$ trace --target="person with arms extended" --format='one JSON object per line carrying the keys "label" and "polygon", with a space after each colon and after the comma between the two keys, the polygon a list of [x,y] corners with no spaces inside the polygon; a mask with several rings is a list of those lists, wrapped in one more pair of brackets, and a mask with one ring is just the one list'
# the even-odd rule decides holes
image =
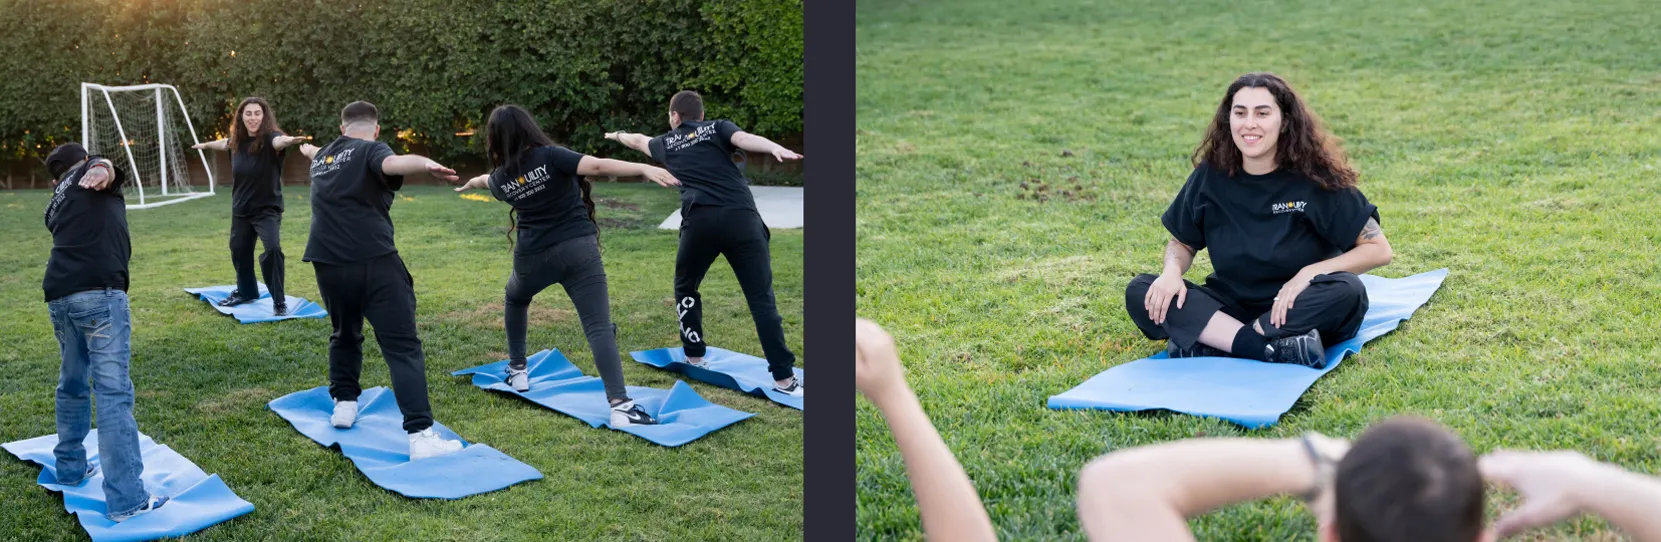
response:
{"label": "person with arms extended", "polygon": [[283,206],[281,186],[282,164],[286,148],[310,138],[284,135],[268,103],[261,97],[248,97],[239,106],[227,138],[198,144],[191,148],[231,151],[233,178],[230,246],[233,266],[237,276],[237,289],[218,305],[229,307],[254,301],[260,298],[253,268],[254,242],[256,235],[266,248],[259,261],[273,303],[274,315],[287,315],[284,256],[280,242],[280,229]]}
{"label": "person with arms extended", "polygon": [[716,257],[724,255],[732,267],[749,307],[777,392],[798,397],[804,396],[802,384],[794,375],[795,356],[787,346],[774,296],[770,260],[770,234],[757,209],[747,179],[732,157],[737,149],[770,154],[780,161],[799,160],[802,156],[762,137],[742,131],[730,120],[705,120],[702,96],[688,89],[672,96],[668,114],[671,131],[653,139],[637,133],[613,132],[605,136],[652,157],[680,181],[682,200],[680,238],[675,267],[674,291],[684,353],[691,365],[705,367],[706,339],[701,321],[702,303],[698,288]]}
{"label": "person with arms extended", "polygon": [[587,175],[643,176],[665,187],[676,184],[675,178],[659,167],[587,156],[554,143],[525,109],[514,105],[497,106],[488,119],[486,148],[492,172],[471,179],[456,191],[486,188],[499,200],[510,203],[513,226],[513,270],[506,285],[504,318],[509,352],[507,383],[518,392],[529,391],[526,343],[529,304],[538,293],[552,285],[561,283],[576,309],[611,406],[610,426],[652,425],[658,422],[628,397],[623,378],[615,324],[611,320],[607,279],[600,251],[594,203]]}
{"label": "person with arms extended", "polygon": [[366,101],[349,103],[341,112],[341,137],[320,148],[305,143],[300,151],[310,160],[312,225],[303,260],[313,263],[319,289],[333,328],[329,349],[330,396],[335,400],[331,423],[344,430],[356,422],[362,363],[363,321],[370,321],[390,372],[396,401],[403,416],[403,428],[408,434],[411,461],[461,450],[461,442],[446,439],[431,429],[433,419],[428,398],[423,347],[415,325],[416,302],[412,279],[394,244],[393,226],[389,214],[395,192],[402,187],[405,175],[428,173],[445,180],[457,180],[455,172],[424,156],[395,154],[387,144],[376,140],[380,132],[378,108]]}

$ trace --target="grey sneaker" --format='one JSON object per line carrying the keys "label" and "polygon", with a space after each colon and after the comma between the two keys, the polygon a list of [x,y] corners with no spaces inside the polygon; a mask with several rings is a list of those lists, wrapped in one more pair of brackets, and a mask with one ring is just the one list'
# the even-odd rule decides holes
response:
{"label": "grey sneaker", "polygon": [[160,497],[152,495],[144,505],[138,509],[124,514],[113,514],[106,516],[112,521],[119,523],[131,519],[140,515],[154,511],[162,507],[170,499],[167,497]]}
{"label": "grey sneaker", "polygon": [[337,401],[334,402],[334,408],[331,418],[331,422],[334,427],[340,429],[348,429],[354,424],[358,413],[358,405],[356,401]]}
{"label": "grey sneaker", "polygon": [[1312,330],[1302,335],[1280,338],[1269,341],[1266,350],[1266,361],[1277,363],[1284,363],[1301,365],[1316,369],[1323,369],[1327,364],[1324,348],[1318,330]]}

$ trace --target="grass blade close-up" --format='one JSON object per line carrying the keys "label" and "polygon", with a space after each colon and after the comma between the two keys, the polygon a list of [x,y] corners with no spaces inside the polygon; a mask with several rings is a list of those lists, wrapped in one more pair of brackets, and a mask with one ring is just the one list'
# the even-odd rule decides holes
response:
{"label": "grass blade close-up", "polygon": [[[1123,448],[1195,437],[1287,438],[1313,431],[1348,439],[1393,414],[1423,415],[1455,431],[1478,455],[1499,449],[1573,449],[1641,474],[1661,471],[1661,285],[1654,255],[1661,242],[1661,64],[1661,9],[1640,0],[1584,3],[1513,1],[1372,3],[1358,0],[1146,3],[1043,0],[1019,3],[970,0],[957,2],[861,1],[857,9],[857,311],[894,335],[911,388],[978,490],[1001,540],[1083,540],[1075,506],[1079,470],[1093,458]],[[1126,314],[1124,288],[1137,273],[1159,273],[1168,234],[1159,219],[1193,168],[1191,157],[1230,81],[1257,70],[1283,76],[1341,141],[1393,247],[1393,263],[1372,273],[1391,279],[1448,268],[1442,288],[1395,331],[1372,341],[1314,384],[1276,425],[1253,431],[1219,420],[1170,412],[1049,411],[1046,400],[1112,367],[1162,351],[1165,342],[1146,340]],[[860,540],[914,540],[924,535],[905,466],[878,410],[862,399],[857,410],[857,521]],[[1295,498],[1281,497],[1223,508],[1189,520],[1200,540],[1314,540],[1317,522]],[[1582,517],[1520,536],[1520,540],[1614,540],[1622,535],[1601,519]],[[1514,493],[1488,491],[1488,518],[1517,506]],[[1199,284],[1213,268],[1204,250],[1185,277]]]}

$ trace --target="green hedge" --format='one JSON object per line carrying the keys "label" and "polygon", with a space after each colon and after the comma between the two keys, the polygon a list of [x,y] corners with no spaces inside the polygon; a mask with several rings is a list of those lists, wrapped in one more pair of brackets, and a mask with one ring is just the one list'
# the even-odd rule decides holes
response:
{"label": "green hedge", "polygon": [[248,95],[270,99],[286,131],[327,137],[337,133],[339,108],[353,100],[370,100],[383,110],[383,139],[399,138],[441,159],[482,154],[484,118],[495,105],[513,103],[530,108],[550,135],[580,151],[618,154],[621,148],[602,139],[604,131],[622,129],[653,134],[667,129],[667,98],[682,88],[703,92],[709,116],[731,118],[751,132],[775,137],[802,131],[802,4],[800,0],[715,0],[704,2],[660,0],[350,1],[296,0],[255,1],[197,0],[0,0],[0,159],[38,159],[55,144],[80,137],[79,83],[119,85],[160,82],[177,86],[203,139],[227,128],[235,104]]}

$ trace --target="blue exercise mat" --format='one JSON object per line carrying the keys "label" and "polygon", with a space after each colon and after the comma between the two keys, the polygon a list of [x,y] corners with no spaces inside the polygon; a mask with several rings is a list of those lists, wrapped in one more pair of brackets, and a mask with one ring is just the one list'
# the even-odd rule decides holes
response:
{"label": "blue exercise mat", "polygon": [[334,404],[325,386],[289,394],[271,401],[268,407],[293,425],[299,432],[326,447],[336,446],[376,485],[411,498],[455,499],[496,490],[544,476],[537,470],[485,444],[469,443],[436,421],[431,429],[448,439],[462,440],[464,448],[457,452],[410,462],[407,432],[402,428],[403,418],[392,391],[382,386],[363,390],[359,398],[359,412],[355,425],[347,429],[336,429],[330,422]]}
{"label": "blue exercise mat", "polygon": [[1112,367],[1078,386],[1048,399],[1048,409],[1095,409],[1125,411],[1164,409],[1188,414],[1220,418],[1252,429],[1273,425],[1317,379],[1336,368],[1347,354],[1358,352],[1362,344],[1396,329],[1400,321],[1408,318],[1438,290],[1447,274],[1447,268],[1393,280],[1370,275],[1360,275],[1369,296],[1369,310],[1356,337],[1327,348],[1328,366],[1319,370],[1296,365],[1270,363],[1234,358],[1208,357],[1169,359],[1164,353]]}
{"label": "blue exercise mat", "polygon": [[233,285],[228,285],[183,289],[197,296],[219,312],[235,317],[242,324],[305,318],[325,318],[327,314],[324,308],[320,305],[299,297],[285,295],[290,314],[283,316],[275,316],[273,302],[265,286],[262,282],[259,286],[260,299],[231,307],[222,307],[217,304],[231,295],[237,288]]}
{"label": "blue exercise mat", "polygon": [[[56,484],[54,448],[59,440],[56,434],[6,443],[0,446],[21,460],[36,463],[44,467],[36,483],[50,491],[63,493],[66,511],[76,515],[81,525],[94,542],[114,542],[137,541],[184,536],[253,511],[255,506],[235,495],[217,475],[208,475],[196,465],[168,447],[157,443],[143,434],[138,435],[144,468],[141,477],[144,486],[153,495],[170,497],[162,508],[118,524],[108,519],[103,487],[105,471],[100,467],[95,475],[75,488]],[[99,465],[97,429],[92,429],[84,440],[89,465]]]}
{"label": "blue exercise mat", "polygon": [[[774,390],[774,381],[765,359],[741,353],[713,347],[706,347],[705,359],[709,368],[699,368],[686,363],[683,348],[668,348],[631,352],[631,356],[638,362],[663,369],[681,372],[690,378],[720,387],[737,390],[752,395],[763,396],[777,403],[800,410],[804,410],[804,398],[787,395]],[[792,368],[796,378],[803,379],[804,371],[800,368]]]}
{"label": "blue exercise mat", "polygon": [[[505,383],[507,360],[453,372],[455,376],[472,375],[472,383],[479,388],[512,394],[579,419],[592,427],[609,426],[610,409],[601,378],[585,375],[557,350],[543,350],[527,358],[530,391],[518,393]],[[629,433],[665,447],[676,447],[698,439],[714,431],[754,416],[753,414],[710,403],[684,382],[677,381],[670,390],[631,386],[625,387],[629,397],[660,422],[656,425],[638,425],[612,429]]]}

